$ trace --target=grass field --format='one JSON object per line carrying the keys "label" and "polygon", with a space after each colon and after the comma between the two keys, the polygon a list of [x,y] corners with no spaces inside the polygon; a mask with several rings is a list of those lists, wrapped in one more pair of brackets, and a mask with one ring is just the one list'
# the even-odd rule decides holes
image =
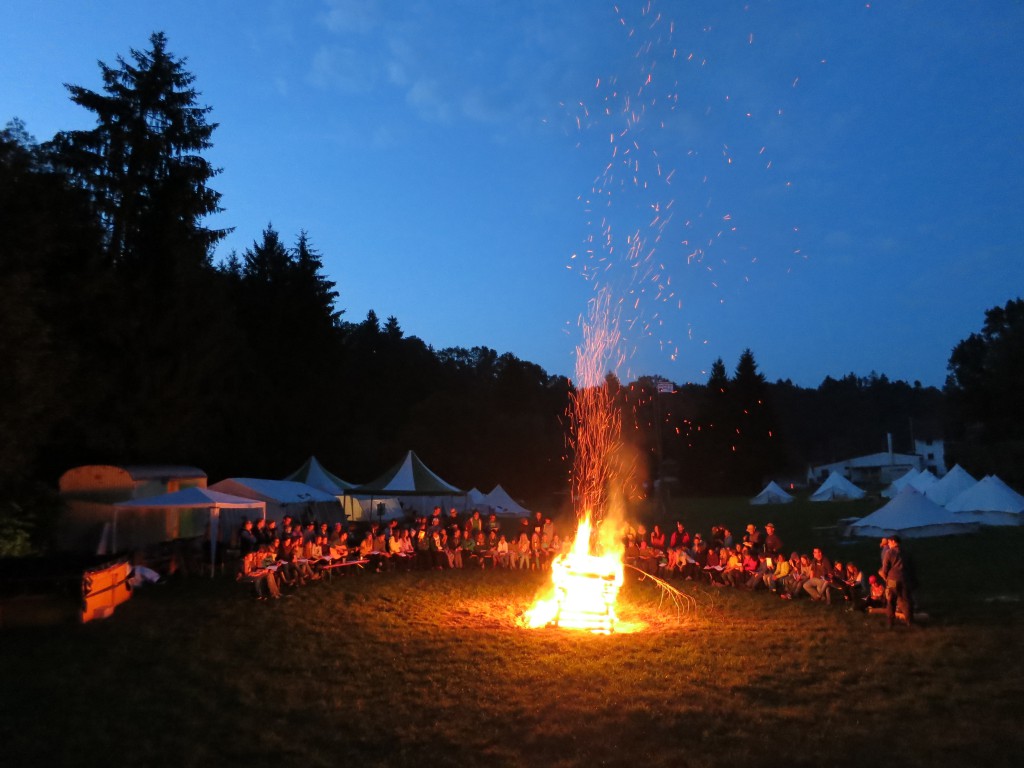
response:
{"label": "grass field", "polygon": [[[519,628],[516,617],[531,601],[544,576],[520,572],[366,573],[308,586],[277,602],[261,603],[230,578],[178,580],[141,590],[109,619],[84,625],[6,629],[0,635],[3,681],[0,691],[0,751],[4,765],[265,766],[586,766],[875,766],[1018,765],[1024,744],[1024,643],[1021,639],[1024,531],[1014,529],[912,543],[923,584],[919,597],[930,619],[923,630],[885,629],[883,619],[804,601],[785,602],[766,595],[681,583],[696,608],[677,615],[651,583],[628,579],[619,604],[625,621],[647,625],[643,631],[606,637]],[[877,567],[877,542],[842,544],[827,534],[828,519],[859,513],[848,505],[796,505],[754,510],[735,500],[683,503],[688,527],[706,531],[711,522],[775,521],[788,547],[807,548],[818,539],[837,560],[852,557],[868,571]]]}

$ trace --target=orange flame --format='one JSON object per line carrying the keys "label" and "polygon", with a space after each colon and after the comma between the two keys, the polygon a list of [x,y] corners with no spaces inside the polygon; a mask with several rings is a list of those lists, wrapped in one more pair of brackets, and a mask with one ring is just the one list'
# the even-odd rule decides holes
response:
{"label": "orange flame", "polygon": [[571,482],[572,502],[577,514],[578,528],[570,550],[552,560],[552,582],[544,597],[539,597],[525,614],[525,624],[530,627],[556,626],[605,633],[614,632],[616,625],[616,599],[623,580],[622,543],[611,520],[622,515],[622,498],[615,490],[623,473],[618,465],[621,455],[621,414],[616,406],[610,373],[618,365],[608,365],[619,349],[618,316],[612,312],[609,290],[603,289],[588,303],[588,319],[582,322],[583,344],[577,348],[576,370],[577,380],[570,402],[570,427],[575,455]]}

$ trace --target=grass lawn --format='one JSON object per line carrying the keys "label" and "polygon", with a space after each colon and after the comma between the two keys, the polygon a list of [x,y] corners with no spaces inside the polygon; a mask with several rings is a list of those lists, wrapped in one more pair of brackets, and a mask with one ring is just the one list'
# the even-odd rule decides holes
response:
{"label": "grass lawn", "polygon": [[[518,628],[515,617],[530,603],[542,580],[539,574],[501,571],[349,575],[309,586],[277,602],[260,603],[232,579],[182,579],[141,590],[106,621],[46,628],[13,628],[0,631],[3,680],[0,689],[0,751],[4,765],[265,766],[584,766],[877,766],[1017,765],[1024,750],[1024,678],[1022,529],[911,543],[922,577],[921,603],[930,618],[926,629],[886,631],[883,619],[803,601],[784,602],[766,595],[681,583],[696,607],[679,616],[651,583],[629,578],[619,602],[622,617],[647,629],[608,637]],[[847,509],[751,508],[725,502],[689,503],[689,527],[706,531],[711,520],[775,522],[786,543],[805,549],[818,537],[833,558],[854,557],[869,572],[878,566],[876,541],[845,545],[828,538],[816,515],[845,517]]]}

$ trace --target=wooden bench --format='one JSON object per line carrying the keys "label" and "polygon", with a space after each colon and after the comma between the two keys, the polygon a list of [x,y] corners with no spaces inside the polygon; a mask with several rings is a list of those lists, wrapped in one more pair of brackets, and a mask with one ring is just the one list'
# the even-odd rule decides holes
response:
{"label": "wooden bench", "polygon": [[364,566],[370,562],[368,559],[359,559],[357,560],[347,560],[336,562],[332,562],[326,565],[320,566],[318,570],[326,573],[329,579],[332,579],[333,570],[346,567],[355,566],[362,570]]}

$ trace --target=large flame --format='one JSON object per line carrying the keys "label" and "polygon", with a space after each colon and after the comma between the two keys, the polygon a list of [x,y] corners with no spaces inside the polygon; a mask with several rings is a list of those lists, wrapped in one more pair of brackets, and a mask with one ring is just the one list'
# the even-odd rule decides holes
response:
{"label": "large flame", "polygon": [[588,319],[582,322],[583,344],[577,348],[576,371],[578,381],[569,406],[574,459],[571,488],[578,526],[570,551],[552,560],[552,584],[524,615],[528,627],[555,626],[606,633],[614,632],[616,625],[616,598],[623,581],[622,544],[616,525],[609,523],[621,513],[621,494],[616,492],[625,473],[617,463],[620,459],[621,416],[615,405],[615,395],[605,374],[618,366],[608,364],[618,351],[620,339],[617,317],[611,310],[609,292],[605,289],[588,303]]}
{"label": "large flame", "polygon": [[615,630],[617,621],[616,610],[616,599],[623,580],[623,564],[620,549],[595,555],[593,548],[600,549],[600,544],[592,544],[592,519],[587,514],[579,524],[576,537],[569,552],[554,559],[551,565],[552,575],[551,587],[543,597],[538,597],[525,615],[526,626],[533,628],[555,625],[562,628],[585,630],[607,634]]}

